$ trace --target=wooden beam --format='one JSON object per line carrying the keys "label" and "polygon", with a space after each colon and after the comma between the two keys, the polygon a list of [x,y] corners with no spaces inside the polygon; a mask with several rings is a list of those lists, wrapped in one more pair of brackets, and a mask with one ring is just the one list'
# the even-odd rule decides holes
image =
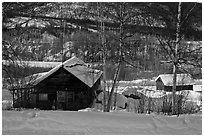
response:
{"label": "wooden beam", "polygon": [[23,100],[22,90],[20,90],[21,98],[21,104],[20,102],[22,108],[23,105],[23,101],[22,98]]}
{"label": "wooden beam", "polygon": [[14,108],[15,99],[14,98],[15,90],[12,90],[13,98],[13,106]]}

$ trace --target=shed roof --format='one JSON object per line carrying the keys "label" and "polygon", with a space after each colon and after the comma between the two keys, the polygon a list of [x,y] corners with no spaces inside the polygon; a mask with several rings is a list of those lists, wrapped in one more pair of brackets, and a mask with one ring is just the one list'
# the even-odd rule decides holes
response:
{"label": "shed roof", "polygon": [[[194,82],[190,74],[177,74],[177,80],[176,84],[177,86],[188,85],[193,85],[194,83]],[[173,86],[173,74],[161,74],[155,79],[156,83],[158,80],[161,80],[165,86]]]}
{"label": "shed roof", "polygon": [[193,91],[200,92],[202,92],[202,85],[193,85]]}
{"label": "shed roof", "polygon": [[99,70],[93,69],[91,68],[85,63],[81,60],[74,56],[75,57],[73,57],[57,66],[50,70],[50,71],[42,73],[34,74],[30,76],[26,77],[28,83],[26,84],[31,84],[33,86],[37,85],[39,83],[62,67],[69,72],[75,76],[80,80],[87,85],[87,86],[92,87],[95,83],[100,77],[102,74],[103,73]]}

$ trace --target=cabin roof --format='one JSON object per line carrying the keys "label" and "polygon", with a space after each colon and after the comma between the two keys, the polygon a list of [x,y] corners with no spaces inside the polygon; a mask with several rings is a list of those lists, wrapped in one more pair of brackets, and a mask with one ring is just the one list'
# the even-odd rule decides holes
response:
{"label": "cabin roof", "polygon": [[[176,84],[177,86],[188,85],[193,85],[194,83],[192,78],[190,74],[177,74],[177,80]],[[160,74],[155,80],[156,82],[160,80],[161,81],[162,81],[165,86],[173,86],[173,74]]]}
{"label": "cabin roof", "polygon": [[87,85],[87,86],[92,87],[95,83],[101,76],[102,75],[102,71],[90,68],[88,65],[81,60],[74,56],[68,60],[58,65],[49,71],[47,72],[34,74],[29,76],[25,78],[26,84],[27,85],[35,86],[36,85],[52,74],[54,73],[62,67],[70,73],[74,75],[76,77],[81,81]]}

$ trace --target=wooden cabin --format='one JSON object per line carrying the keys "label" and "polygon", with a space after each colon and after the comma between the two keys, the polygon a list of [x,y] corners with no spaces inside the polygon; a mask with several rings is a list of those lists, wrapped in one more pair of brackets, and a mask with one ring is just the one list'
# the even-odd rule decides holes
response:
{"label": "wooden cabin", "polygon": [[25,78],[23,83],[17,88],[11,88],[13,95],[13,103],[14,107],[32,108],[47,109],[47,110],[51,109],[74,110],[85,109],[83,108],[91,107],[96,96],[97,91],[100,87],[100,82],[102,74],[102,71],[92,69],[86,64],[81,60],[73,56],[72,58],[55,67],[49,71],[44,73],[34,74]]}
{"label": "wooden cabin", "polygon": [[[161,90],[165,91],[170,92],[172,91],[173,83],[173,74],[163,74],[159,75],[156,79],[156,88],[157,90]],[[193,81],[192,77],[188,74],[177,74],[176,90],[176,91],[189,90],[193,90]]]}

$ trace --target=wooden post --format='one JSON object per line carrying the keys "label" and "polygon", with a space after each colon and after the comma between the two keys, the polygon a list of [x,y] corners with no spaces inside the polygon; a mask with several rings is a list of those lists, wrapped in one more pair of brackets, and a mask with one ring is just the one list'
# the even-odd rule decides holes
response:
{"label": "wooden post", "polygon": [[36,93],[36,108],[39,108],[39,93]]}
{"label": "wooden post", "polygon": [[148,97],[148,114],[150,114],[151,106],[151,99],[152,98]]}
{"label": "wooden post", "polygon": [[20,102],[19,94],[19,90],[17,88],[16,92],[17,90],[17,100],[16,104],[17,102],[17,107],[20,107],[20,103],[19,100]]}
{"label": "wooden post", "polygon": [[23,105],[23,99],[22,90],[20,88],[21,100],[21,108]]}
{"label": "wooden post", "polygon": [[[69,91],[65,91],[65,95],[64,93],[65,97],[65,101],[64,105],[65,111],[67,109],[69,104],[66,102],[68,101],[67,96],[68,95],[67,92]],[[64,92],[64,91],[63,90],[63,92]]]}
{"label": "wooden post", "polygon": [[15,101],[14,94],[15,94],[15,90],[13,88],[12,92],[13,96],[13,108],[15,105],[14,106]]}

